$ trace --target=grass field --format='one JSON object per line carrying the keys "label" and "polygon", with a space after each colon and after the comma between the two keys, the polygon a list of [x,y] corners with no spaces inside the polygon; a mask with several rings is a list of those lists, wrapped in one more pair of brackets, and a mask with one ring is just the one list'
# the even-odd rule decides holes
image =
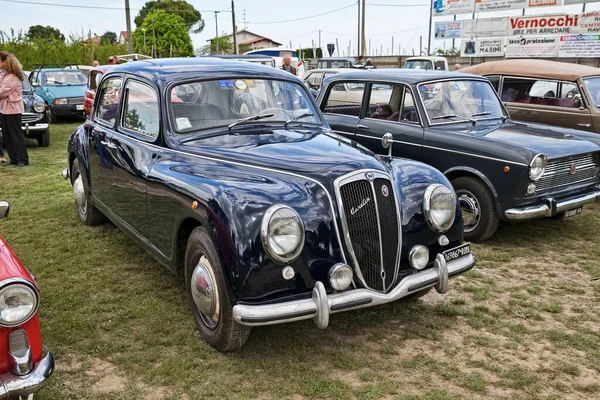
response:
{"label": "grass field", "polygon": [[514,399],[600,399],[600,205],[587,206],[581,216],[566,221],[544,220],[519,225],[502,225],[494,238],[473,248],[479,263],[475,270],[451,282],[448,295],[429,294],[421,300],[332,315],[329,329],[321,331],[311,321],[254,329],[246,346],[236,353],[220,354],[204,343],[196,331],[186,303],[183,276],[173,276],[110,223],[91,228],[78,223],[69,184],[59,174],[65,166],[67,138],[75,123],[53,125],[51,148],[41,148],[29,141],[30,168],[0,168],[0,198],[11,202],[11,218],[0,221],[0,231],[41,285],[41,317],[45,347],[56,355],[57,371],[47,386],[39,393],[38,400],[79,399],[195,399],[208,398],[257,399],[329,398],[334,399]]}

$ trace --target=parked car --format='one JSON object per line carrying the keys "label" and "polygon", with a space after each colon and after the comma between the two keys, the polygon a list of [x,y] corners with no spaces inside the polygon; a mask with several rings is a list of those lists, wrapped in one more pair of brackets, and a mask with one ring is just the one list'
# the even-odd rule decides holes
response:
{"label": "parked car", "polygon": [[490,80],[513,118],[516,120],[540,123],[593,132],[600,133],[600,69],[583,65],[534,59],[520,59],[491,62],[460,69],[464,72],[484,76]]}
{"label": "parked car", "polygon": [[435,56],[419,56],[417,57],[411,57],[407,58],[403,67],[405,69],[437,70],[448,71],[449,69],[447,60],[445,57]]}
{"label": "parked car", "polygon": [[[37,284],[34,278],[24,266],[2,237],[0,235],[0,399],[26,399],[44,385],[53,373],[54,367],[54,356],[49,352],[43,358],[42,340],[39,317],[37,312],[39,303],[39,292]],[[9,207],[8,202],[0,201],[0,219],[8,217]]]}
{"label": "parked car", "polygon": [[324,69],[317,69],[311,70],[305,73],[301,78],[304,83],[311,89],[318,91],[321,87],[323,79],[328,76],[334,74],[341,72],[347,71],[347,68],[326,68]]}
{"label": "parked car", "polygon": [[85,93],[84,104],[85,115],[88,116],[90,115],[93,104],[94,99],[97,88],[101,80],[103,75],[113,65],[108,65],[104,66],[93,67],[90,71],[87,88]]}
{"label": "parked car", "polygon": [[[26,138],[35,139],[40,147],[48,147],[50,143],[49,120],[48,111],[46,105],[41,97],[35,94],[28,81],[22,81],[22,94],[24,105],[24,112],[22,115],[22,129]],[[0,133],[2,130],[0,126]]]}
{"label": "parked car", "polygon": [[49,117],[51,122],[55,121],[56,117],[67,116],[84,116],[84,98],[88,80],[86,76],[81,70],[68,68],[43,68],[39,69],[35,69],[30,73],[29,80],[36,94],[40,96],[49,107]]}
{"label": "parked car", "polygon": [[212,347],[225,352],[243,346],[252,327],[313,318],[319,328],[327,328],[330,313],[383,304],[409,296],[420,296],[434,287],[442,294],[447,289],[448,279],[470,270],[475,262],[468,243],[463,243],[461,211],[449,181],[434,168],[409,160],[386,160],[330,131],[303,82],[284,71],[264,66],[206,58],[182,58],[133,63],[114,67],[104,75],[91,117],[69,137],[68,166],[62,174],[72,185],[78,216],[83,224],[95,225],[107,217],[169,269],[184,272],[191,310],[201,335]]}
{"label": "parked car", "polygon": [[[346,69],[349,68],[353,68],[357,62],[354,58],[346,57],[329,57],[327,58],[322,58],[318,59],[317,64],[317,69],[337,69],[342,68]],[[362,67],[362,65],[359,66]]]}
{"label": "parked car", "polygon": [[[375,152],[422,161],[438,169],[451,181],[461,204],[466,241],[482,241],[488,239],[496,230],[500,220],[510,221],[559,216],[569,217],[580,214],[584,205],[600,198],[599,176],[600,170],[600,137],[585,132],[512,121],[489,81],[478,76],[452,72],[399,70],[377,71],[357,71],[331,75],[325,81],[317,102],[334,131],[360,143]],[[361,85],[362,89],[349,102],[341,103],[337,95],[337,89],[349,84]],[[373,87],[390,86],[388,100],[382,101],[380,91],[373,91]],[[396,142],[392,150],[385,150],[380,143],[385,135],[387,144]]]}
{"label": "parked car", "polygon": [[283,58],[287,55],[291,56],[292,61],[292,65],[296,70],[296,75],[300,77],[304,75],[305,71],[305,67],[303,62],[299,58],[296,50],[288,49],[280,47],[275,47],[273,48],[266,48],[249,51],[243,54],[246,55],[251,55],[255,56],[259,55],[273,57],[275,61],[276,68],[280,68],[283,64]]}
{"label": "parked car", "polygon": [[276,63],[274,58],[270,56],[250,55],[226,54],[228,55],[211,55],[206,57],[211,57],[224,59],[236,61],[244,61],[274,67],[276,67]]}

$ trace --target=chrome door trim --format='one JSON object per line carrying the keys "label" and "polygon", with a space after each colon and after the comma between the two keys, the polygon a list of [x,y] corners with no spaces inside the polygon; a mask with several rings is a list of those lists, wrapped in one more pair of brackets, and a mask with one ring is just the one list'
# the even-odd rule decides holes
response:
{"label": "chrome door trim", "polygon": [[528,167],[528,164],[512,161],[501,159],[470,153],[460,151],[441,148],[432,146],[424,145],[423,146],[424,148],[428,148],[430,149],[444,151],[470,156],[497,161],[501,162],[506,163]]}

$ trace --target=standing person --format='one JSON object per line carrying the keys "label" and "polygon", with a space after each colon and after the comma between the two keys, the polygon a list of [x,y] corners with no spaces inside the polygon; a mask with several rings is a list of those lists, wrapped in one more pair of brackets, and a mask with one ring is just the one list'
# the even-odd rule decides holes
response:
{"label": "standing person", "polygon": [[108,63],[109,65],[113,65],[117,64],[117,63],[114,56],[111,56],[109,59]]}
{"label": "standing person", "polygon": [[367,58],[365,64],[365,68],[368,69],[375,69],[376,67],[373,63],[371,59],[369,58]]}
{"label": "standing person", "polygon": [[23,74],[22,67],[17,58],[9,52],[4,51],[0,53],[0,68],[4,69],[5,75],[0,84],[0,105],[2,109],[1,115],[3,131],[3,138],[11,161],[4,166],[13,165],[19,167],[23,167],[29,164],[28,155],[25,142],[25,138],[22,129],[22,121],[21,116],[24,111],[24,107],[22,95],[22,88]]}
{"label": "standing person", "polygon": [[92,63],[92,67],[98,67],[100,65],[99,62],[100,61],[94,60]]}
{"label": "standing person", "polygon": [[283,59],[283,64],[281,68],[282,69],[295,75],[297,74],[296,68],[291,65],[291,56],[289,55],[285,55]]}
{"label": "standing person", "polygon": [[[2,115],[1,103],[0,106],[0,164],[4,164],[7,161],[4,155],[2,136],[1,127],[2,129],[1,113]],[[5,73],[3,68],[2,70],[0,67],[0,85],[1,83]]]}
{"label": "standing person", "polygon": [[455,71],[457,71],[461,69],[461,65],[458,63],[457,62],[454,66]]}

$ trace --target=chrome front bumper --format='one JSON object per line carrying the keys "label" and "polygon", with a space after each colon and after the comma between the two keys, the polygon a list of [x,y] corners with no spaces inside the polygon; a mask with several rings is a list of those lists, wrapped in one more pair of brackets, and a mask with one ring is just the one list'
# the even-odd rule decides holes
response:
{"label": "chrome front bumper", "polygon": [[312,293],[312,298],[272,304],[256,305],[238,304],[233,307],[233,317],[240,325],[255,326],[271,325],[308,319],[312,318],[318,327],[324,329],[329,325],[329,314],[393,302],[416,292],[433,287],[440,293],[445,293],[448,288],[448,280],[466,272],[475,266],[475,259],[472,253],[447,263],[442,255],[438,254],[434,263],[434,267],[405,277],[401,282],[388,293],[383,293],[365,289],[353,289],[328,295],[322,282],[317,281]]}
{"label": "chrome front bumper", "polygon": [[560,201],[557,201],[553,198],[549,198],[545,199],[545,204],[520,208],[512,208],[505,211],[505,216],[510,220],[522,220],[546,217],[551,217],[569,210],[577,208],[589,203],[600,201],[600,189],[595,189],[593,192]]}
{"label": "chrome front bumper", "polygon": [[21,396],[26,397],[40,389],[52,375],[54,368],[54,358],[52,353],[48,353],[45,358],[40,361],[34,368],[32,372],[24,376],[19,376],[9,373],[0,375],[0,399],[7,399]]}
{"label": "chrome front bumper", "polygon": [[22,128],[22,129],[27,135],[31,132],[45,131],[49,128],[49,124],[47,123],[39,123],[35,125],[29,125],[27,122]]}

